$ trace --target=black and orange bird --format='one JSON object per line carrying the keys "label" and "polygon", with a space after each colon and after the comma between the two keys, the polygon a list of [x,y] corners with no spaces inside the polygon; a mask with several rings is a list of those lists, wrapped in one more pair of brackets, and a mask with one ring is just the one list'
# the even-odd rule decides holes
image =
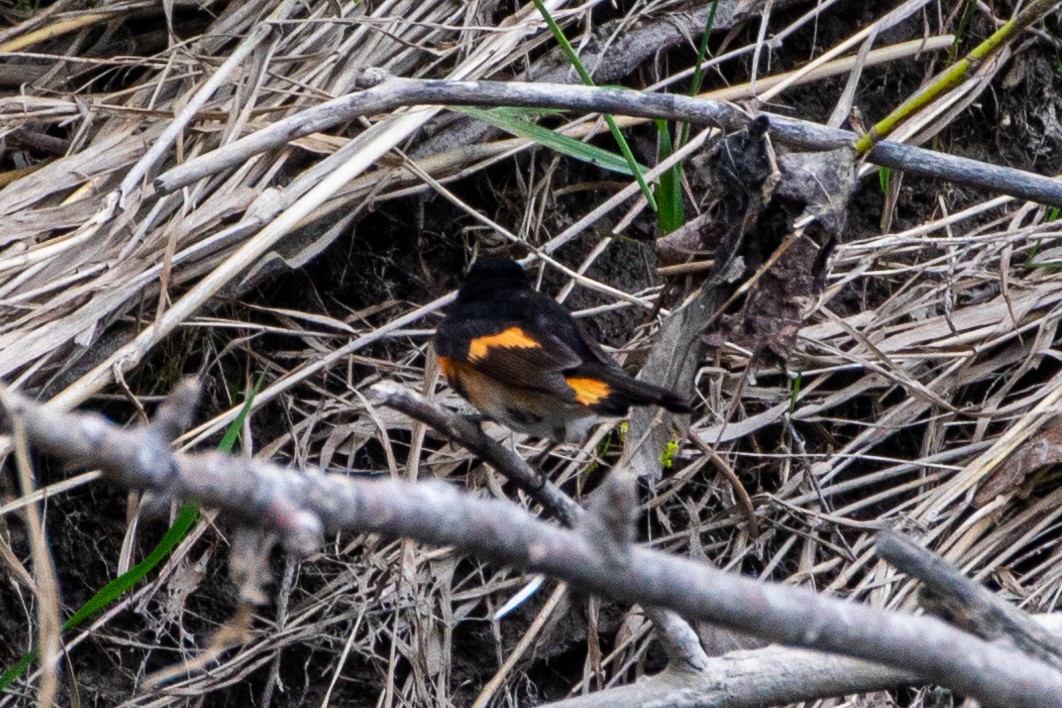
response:
{"label": "black and orange bird", "polygon": [[690,412],[688,401],[673,391],[632,378],[587,334],[562,305],[533,289],[520,265],[509,259],[489,256],[479,259],[471,268],[444,320],[439,324],[434,342],[442,373],[450,385],[486,417],[513,430],[557,442],[581,442],[595,423],[626,416],[631,406],[657,405],[676,413]]}

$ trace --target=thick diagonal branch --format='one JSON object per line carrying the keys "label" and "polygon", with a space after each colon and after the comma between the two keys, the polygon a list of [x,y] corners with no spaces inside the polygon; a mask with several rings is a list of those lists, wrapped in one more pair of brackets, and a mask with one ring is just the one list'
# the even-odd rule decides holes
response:
{"label": "thick diagonal branch", "polygon": [[1062,704],[1062,673],[1027,656],[996,647],[935,619],[884,611],[790,587],[761,583],[639,545],[632,548],[624,574],[583,534],[542,521],[507,502],[474,497],[438,480],[414,483],[391,479],[357,479],[314,471],[299,472],[217,453],[194,455],[170,453],[157,444],[158,433],[143,429],[122,430],[96,415],[61,413],[4,391],[2,398],[4,411],[22,414],[28,439],[41,450],[72,465],[100,467],[108,478],[127,487],[165,492],[174,498],[197,500],[239,520],[280,530],[290,547],[305,551],[304,541],[323,529],[378,533],[456,549],[499,564],[541,572],[564,580],[577,589],[627,602],[666,607],[688,618],[705,620],[788,644],[832,652],[914,670],[922,679],[943,685],[989,705],[1045,707]]}

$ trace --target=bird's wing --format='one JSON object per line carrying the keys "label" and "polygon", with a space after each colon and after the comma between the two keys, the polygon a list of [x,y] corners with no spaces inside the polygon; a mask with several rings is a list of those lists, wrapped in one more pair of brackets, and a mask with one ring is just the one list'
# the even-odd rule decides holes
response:
{"label": "bird's wing", "polygon": [[567,399],[574,399],[575,393],[565,380],[564,371],[578,366],[583,359],[561,340],[528,323],[503,322],[479,319],[459,319],[455,322],[449,318],[438,327],[435,340],[437,354],[458,363],[471,366],[486,375],[510,386],[557,395]]}
{"label": "bird's wing", "polygon": [[548,331],[550,336],[578,355],[582,364],[595,361],[609,368],[619,368],[615,360],[588,334],[580,323],[574,319],[565,307],[550,298],[543,298],[543,302],[538,303],[537,328],[543,331]]}

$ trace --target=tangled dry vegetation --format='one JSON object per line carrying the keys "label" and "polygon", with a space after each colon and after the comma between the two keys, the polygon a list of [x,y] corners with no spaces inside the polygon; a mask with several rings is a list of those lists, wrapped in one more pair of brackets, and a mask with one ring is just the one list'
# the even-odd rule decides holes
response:
{"label": "tangled dry vegetation", "polygon": [[[631,180],[506,134],[458,111],[419,107],[375,115],[285,143],[163,195],[152,179],[180,164],[355,88],[364,69],[378,67],[402,77],[578,82],[533,5],[489,0],[341,2],[278,0],[79,3],[63,0],[44,7],[2,4],[0,125],[7,147],[0,165],[0,378],[68,408],[95,397],[114,415],[133,422],[184,373],[208,379],[207,421],[180,440],[186,447],[215,445],[255,379],[265,378],[242,436],[243,450],[264,458],[408,478],[438,477],[533,508],[534,504],[459,446],[365,397],[382,379],[401,382],[457,409],[464,405],[441,381],[427,345],[436,316],[474,252],[540,253],[578,273],[536,264],[545,291],[559,293],[631,367],[643,362],[658,325],[697,284],[711,252],[657,273],[656,222]],[[642,533],[652,546],[762,579],[797,584],[882,607],[913,607],[913,588],[873,554],[873,533],[883,525],[901,528],[1029,612],[1054,612],[1062,587],[1059,539],[1062,487],[1049,463],[1062,441],[1053,417],[1062,401],[1062,366],[1054,346],[1062,305],[1057,209],[866,167],[820,293],[807,307],[786,359],[757,356],[734,340],[714,342],[700,365],[690,439],[674,450],[662,480],[645,488]],[[64,640],[68,671],[83,701],[173,706],[206,695],[210,705],[470,705],[525,705],[628,683],[665,663],[641,608],[569,594],[554,582],[500,623],[490,618],[527,580],[522,575],[407,541],[340,535],[304,563],[277,557],[271,602],[254,618],[252,638],[193,674],[145,694],[144,677],[194,656],[233,611],[224,567],[227,534],[205,516],[150,580]],[[866,3],[857,14],[837,2],[724,2],[716,13],[704,89],[727,101],[761,98],[772,110],[839,126],[856,107],[876,120],[947,63],[950,50],[987,36],[1014,9],[959,2]],[[16,515],[42,499],[65,616],[154,545],[160,524],[142,521],[136,500],[44,468],[40,493],[24,494],[5,476],[0,518],[2,660],[8,666],[32,646],[35,617],[27,535]],[[1054,15],[929,108],[901,139],[1053,176],[1062,154],[1062,48]],[[674,0],[574,3],[546,2],[599,83],[686,92],[709,4]],[[581,448],[553,453],[553,480],[580,501],[615,460],[620,432],[602,428]],[[545,115],[554,130],[615,150],[600,116]],[[647,120],[619,119],[641,163],[654,163],[657,135]],[[687,216],[693,220],[712,203],[693,171],[687,162]],[[709,652],[743,645],[742,639],[699,626]],[[904,704],[930,705],[931,688],[893,694]],[[823,65],[777,79],[838,47]],[[716,141],[705,126],[692,126],[693,140]]]}

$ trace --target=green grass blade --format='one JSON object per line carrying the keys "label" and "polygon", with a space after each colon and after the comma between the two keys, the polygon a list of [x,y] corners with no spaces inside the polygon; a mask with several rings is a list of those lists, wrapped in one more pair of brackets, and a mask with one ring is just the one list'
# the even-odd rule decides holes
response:
{"label": "green grass blade", "polygon": [[974,16],[976,9],[976,0],[966,0],[966,4],[959,21],[958,26],[954,34],[954,39],[948,53],[946,62],[950,65],[958,59],[960,48],[967,37],[970,24]]}
{"label": "green grass blade", "polygon": [[0,692],[6,691],[7,687],[26,671],[39,657],[39,651],[35,649],[24,655],[19,661],[8,668],[0,678]]}
{"label": "green grass blade", "polygon": [[239,439],[241,429],[249,414],[254,401],[260,391],[265,379],[265,373],[263,372],[255,383],[253,387],[236,417],[228,427],[223,437],[218,446],[218,451],[224,453],[231,453],[236,443]]}
{"label": "green grass blade", "polygon": [[[629,176],[634,175],[627,161],[621,156],[562,134],[526,119],[522,110],[518,113],[506,108],[499,108],[487,110],[469,107],[453,109],[474,117],[518,137],[528,138],[538,144],[570,157],[599,166],[604,169]],[[645,170],[639,164],[638,169]]]}
{"label": "green grass blade", "polygon": [[719,0],[713,0],[701,39],[699,45],[695,67],[691,82],[690,96],[695,96],[699,94],[703,83],[703,71],[701,66],[706,58],[710,35],[714,27],[714,23],[718,7]]}
{"label": "green grass blade", "polygon": [[[661,177],[657,194],[660,205],[658,220],[661,233],[666,234],[676,230],[685,224],[684,206],[681,181],[683,162],[678,162]],[[690,97],[698,95],[702,87],[704,75],[701,65],[707,56],[709,40],[714,24],[719,0],[713,0],[709,12],[700,41],[689,93]],[[690,123],[682,121],[678,123],[676,142],[672,145],[667,127],[658,121],[658,130],[661,136],[661,148],[658,160],[665,159],[688,142],[690,129]]]}
{"label": "green grass blade", "polygon": [[[174,522],[151,552],[129,570],[108,583],[96,593],[62,624],[62,631],[66,632],[77,627],[99,612],[131,588],[164,560],[188,533],[198,519],[199,507],[198,503],[190,502],[181,507]],[[240,431],[264,380],[264,374],[259,378],[236,418],[229,426],[218,447],[221,452],[230,452],[239,438]],[[15,664],[8,668],[0,678],[0,692],[4,691],[38,659],[38,650],[34,650],[26,654]]]}
{"label": "green grass blade", "polygon": [[[668,234],[681,227],[685,222],[684,204],[682,191],[681,164],[675,164],[661,175],[655,191],[659,209],[657,213],[659,227],[662,234]],[[655,121],[660,136],[658,162],[668,158],[673,153],[673,145],[666,121],[659,119]]]}
{"label": "green grass blade", "polygon": [[[701,92],[704,75],[701,66],[706,59],[710,35],[713,29],[719,0],[713,0],[700,42],[689,94],[693,98]],[[677,145],[678,149],[687,143],[690,128],[688,123],[683,122]]]}
{"label": "green grass blade", "polygon": [[173,524],[151,552],[129,570],[108,583],[102,588],[69,618],[62,625],[63,631],[71,630],[81,625],[84,621],[93,616],[123,594],[142,579],[166,557],[188,533],[198,518],[199,510],[198,504],[191,502],[182,506]]}
{"label": "green grass blade", "polygon": [[[541,0],[531,0],[546,22],[551,32],[579,75],[584,84],[588,86],[595,86],[594,81],[559,26],[555,21]],[[604,119],[631,171],[635,178],[651,209],[658,211],[656,201],[627,143],[611,115],[603,115]]]}

